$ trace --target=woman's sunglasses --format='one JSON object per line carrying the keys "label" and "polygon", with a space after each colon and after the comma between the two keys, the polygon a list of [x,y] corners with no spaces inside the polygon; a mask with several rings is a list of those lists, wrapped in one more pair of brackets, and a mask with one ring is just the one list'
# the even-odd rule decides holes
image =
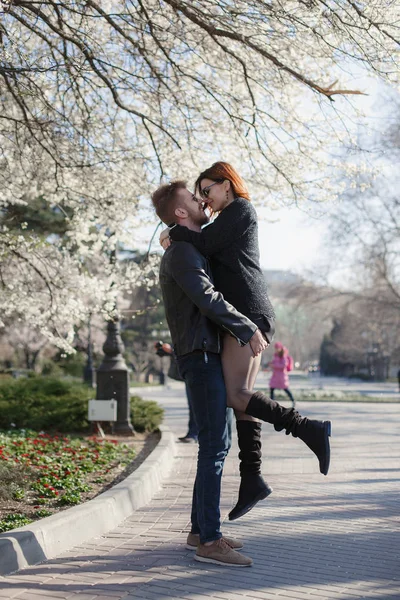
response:
{"label": "woman's sunglasses", "polygon": [[208,186],[200,190],[200,195],[205,198],[208,198],[209,196],[209,191],[213,186],[217,184],[221,184],[224,180],[219,180]]}

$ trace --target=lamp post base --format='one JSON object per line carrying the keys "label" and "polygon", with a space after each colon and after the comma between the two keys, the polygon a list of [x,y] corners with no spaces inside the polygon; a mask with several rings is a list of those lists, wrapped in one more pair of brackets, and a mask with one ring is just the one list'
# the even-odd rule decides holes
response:
{"label": "lamp post base", "polygon": [[118,422],[114,424],[114,430],[113,435],[130,436],[134,436],[135,432],[133,427],[131,423],[118,423]]}

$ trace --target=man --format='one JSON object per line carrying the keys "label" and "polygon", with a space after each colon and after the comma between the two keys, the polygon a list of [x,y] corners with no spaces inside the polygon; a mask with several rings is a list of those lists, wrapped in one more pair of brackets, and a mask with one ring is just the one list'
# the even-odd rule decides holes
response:
{"label": "man", "polygon": [[[186,545],[196,550],[195,560],[237,567],[251,566],[252,560],[236,551],[243,546],[239,541],[222,537],[220,530],[220,490],[223,465],[230,443],[226,418],[226,394],[220,358],[220,328],[227,330],[242,344],[250,343],[255,355],[267,347],[267,343],[255,324],[239,313],[214,288],[208,262],[192,245],[185,242],[177,242],[167,249],[162,259],[160,270],[160,280],[166,315],[180,372],[188,387],[195,419],[199,430],[198,437],[199,448],[196,479],[194,486],[191,519],[192,526]],[[166,224],[177,222],[197,232],[208,220],[202,204],[186,187],[185,182],[177,181],[168,185],[162,186],[153,194],[152,200],[158,216]]]}

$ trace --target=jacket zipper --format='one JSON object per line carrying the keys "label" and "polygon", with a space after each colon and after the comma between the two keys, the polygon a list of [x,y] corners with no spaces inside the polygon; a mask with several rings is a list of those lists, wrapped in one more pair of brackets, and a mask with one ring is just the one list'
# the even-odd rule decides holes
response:
{"label": "jacket zipper", "polygon": [[203,338],[203,342],[202,347],[203,345],[204,360],[205,364],[208,364],[208,357],[206,349],[207,349],[207,342],[206,338]]}

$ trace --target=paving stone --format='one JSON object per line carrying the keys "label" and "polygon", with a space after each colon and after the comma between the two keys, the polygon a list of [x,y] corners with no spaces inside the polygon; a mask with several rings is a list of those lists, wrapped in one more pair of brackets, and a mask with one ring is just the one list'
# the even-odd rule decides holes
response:
{"label": "paving stone", "polygon": [[114,595],[104,594],[98,594],[100,595],[96,595],[96,600],[115,600],[116,598],[116,597],[120,598],[124,598],[127,596],[123,596],[119,594],[117,595],[119,596]]}
{"label": "paving stone", "polygon": [[35,600],[41,598],[41,597],[46,598],[46,600],[61,600],[65,599],[65,600],[74,596],[71,592],[67,592],[62,595],[54,595],[49,592],[46,591],[43,595],[38,594],[33,595],[30,590],[29,592],[24,592],[24,593],[17,596],[17,600]]}
{"label": "paving stone", "polygon": [[73,594],[73,590],[68,588],[67,586],[64,586],[64,590],[46,589],[46,587],[31,588],[26,592],[31,595],[31,600],[38,600],[43,597],[47,599],[49,598],[58,599],[62,599],[69,598]]}
{"label": "paving stone", "polygon": [[5,598],[9,599],[14,598],[23,593],[26,593],[26,589],[22,585],[20,586],[17,584],[13,586],[8,587],[0,585],[0,598]]}
{"label": "paving stone", "polygon": [[[398,509],[398,481],[400,477],[400,405],[300,403],[300,411],[307,416],[333,420],[331,472],[326,478],[319,473],[316,459],[300,441],[276,432],[267,424],[263,425],[263,473],[275,492],[241,519],[233,522],[227,521],[227,514],[237,498],[239,483],[236,441],[225,466],[221,504],[224,534],[242,539],[245,546],[243,552],[254,558],[253,568],[235,569],[195,562],[193,553],[184,547],[189,525],[191,495],[196,466],[197,447],[179,444],[172,474],[150,504],[139,509],[115,530],[75,548],[55,559],[0,579],[0,599],[73,598],[79,600],[157,600],[174,598],[178,600],[353,600],[360,598],[375,600],[400,600],[400,567],[398,547],[399,514]],[[183,387],[153,391],[144,389],[142,396],[162,401],[166,409],[167,424],[178,435],[185,429],[187,415]]]}

